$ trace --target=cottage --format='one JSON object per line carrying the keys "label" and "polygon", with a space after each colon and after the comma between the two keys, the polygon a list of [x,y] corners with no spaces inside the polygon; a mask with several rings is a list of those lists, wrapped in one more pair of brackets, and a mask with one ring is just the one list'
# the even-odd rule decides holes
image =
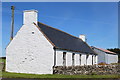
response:
{"label": "cottage", "polygon": [[98,54],[98,63],[104,63],[109,64],[114,63],[118,63],[118,54],[115,53],[105,49],[94,47],[92,45],[92,49]]}
{"label": "cottage", "polygon": [[42,23],[37,21],[37,16],[38,11],[34,10],[28,10],[24,11],[24,16],[23,25],[17,33],[13,39],[9,44],[6,49],[6,71],[10,72],[23,73],[42,74],[52,74],[53,72],[53,67],[56,66],[67,66],[86,65],[92,65],[97,64],[97,55],[91,48],[88,44],[81,39],[77,37],[71,35],[67,33]]}

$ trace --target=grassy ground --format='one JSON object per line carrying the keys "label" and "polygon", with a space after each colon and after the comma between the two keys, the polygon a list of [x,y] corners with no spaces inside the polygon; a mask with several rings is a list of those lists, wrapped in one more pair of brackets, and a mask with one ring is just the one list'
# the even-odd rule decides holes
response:
{"label": "grassy ground", "polygon": [[0,64],[1,62],[5,63],[6,59],[0,59]]}
{"label": "grassy ground", "polygon": [[14,73],[2,72],[2,77],[5,78],[120,78],[120,75],[49,75],[51,74],[43,75],[29,74],[18,73]]}
{"label": "grassy ground", "polygon": [[4,70],[5,68],[5,63],[6,59],[0,59],[0,71]]}

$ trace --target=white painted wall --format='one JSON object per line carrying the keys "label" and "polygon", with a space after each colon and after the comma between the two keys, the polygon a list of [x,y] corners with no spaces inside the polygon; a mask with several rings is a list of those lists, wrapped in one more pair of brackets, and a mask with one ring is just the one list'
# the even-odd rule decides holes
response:
{"label": "white painted wall", "polygon": [[63,51],[57,50],[56,51],[56,66],[63,66]]}
{"label": "white painted wall", "polygon": [[[6,71],[11,72],[21,73],[25,73],[42,74],[51,74],[53,73],[52,69],[53,65],[53,53],[54,55],[53,47],[50,43],[43,35],[34,24],[29,24],[31,25],[23,25],[11,42],[7,47],[6,50]],[[34,34],[31,33],[34,32]]]}
{"label": "white painted wall", "polygon": [[98,55],[96,55],[96,63],[93,64],[98,64]]}
{"label": "white painted wall", "polygon": [[87,65],[92,65],[92,55],[88,55],[87,61]]}
{"label": "white painted wall", "polygon": [[71,66],[72,64],[72,53],[68,52],[67,51],[66,58],[66,66]]}
{"label": "white painted wall", "polygon": [[86,54],[82,54],[81,57],[81,65],[86,65]]}
{"label": "white painted wall", "polygon": [[108,54],[104,52],[94,48],[94,50],[97,54],[98,52],[98,57],[97,55],[98,59],[97,63],[99,63],[104,62],[108,64],[113,63],[117,63],[118,61],[118,55]]}
{"label": "white painted wall", "polygon": [[75,54],[75,66],[79,66],[80,64],[80,58],[79,54]]}
{"label": "white painted wall", "polygon": [[105,57],[105,53],[97,49],[94,49],[95,52],[98,53],[98,63],[105,62],[106,62]]}
{"label": "white painted wall", "polygon": [[113,63],[118,63],[118,55],[115,55],[107,54],[105,55],[106,59],[106,63],[108,64]]}
{"label": "white painted wall", "polygon": [[38,15],[37,16],[38,11],[36,10],[26,10],[24,11],[23,24],[26,25],[33,24],[33,22],[37,24],[37,23],[38,19],[37,21]]}
{"label": "white painted wall", "polygon": [[[72,66],[72,53],[75,53],[74,60],[75,66],[79,66],[80,64],[80,55],[78,55],[81,53],[70,52],[72,51],[60,50],[56,50],[56,66],[63,66],[63,52],[66,52],[66,66]],[[86,54],[82,54],[81,52],[82,56],[81,54],[81,63],[82,67],[84,65],[86,65]],[[92,55],[89,55],[89,56],[87,60],[87,65],[92,65]],[[97,63],[97,55],[96,58],[93,57],[93,64],[96,64],[95,61],[96,60]]]}

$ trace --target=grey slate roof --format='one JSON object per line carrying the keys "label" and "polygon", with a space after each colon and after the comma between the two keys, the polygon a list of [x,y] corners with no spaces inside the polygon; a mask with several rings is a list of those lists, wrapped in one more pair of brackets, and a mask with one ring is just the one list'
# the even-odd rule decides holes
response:
{"label": "grey slate roof", "polygon": [[51,41],[55,48],[65,50],[77,52],[85,53],[96,54],[87,44],[87,43],[81,40],[81,39],[71,35],[67,33],[57,29],[49,26],[42,23],[38,22],[38,25],[43,34]]}

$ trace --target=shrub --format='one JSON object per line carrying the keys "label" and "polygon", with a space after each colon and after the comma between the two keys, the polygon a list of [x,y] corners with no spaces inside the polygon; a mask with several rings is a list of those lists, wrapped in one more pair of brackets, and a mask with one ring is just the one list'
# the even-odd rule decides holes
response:
{"label": "shrub", "polygon": [[100,62],[102,63],[98,63],[98,65],[109,65],[104,62]]}

